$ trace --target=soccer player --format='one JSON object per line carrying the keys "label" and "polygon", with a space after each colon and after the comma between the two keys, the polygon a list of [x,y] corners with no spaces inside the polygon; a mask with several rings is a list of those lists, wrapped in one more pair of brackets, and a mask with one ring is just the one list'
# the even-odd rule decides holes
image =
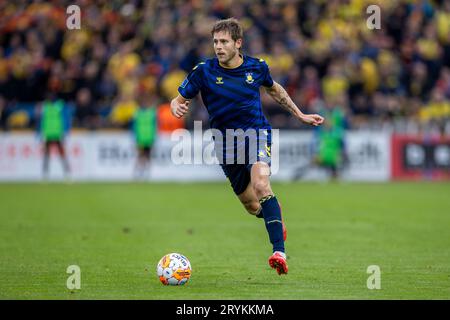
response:
{"label": "soccer player", "polygon": [[[171,101],[171,109],[174,116],[180,118],[188,112],[190,100],[200,92],[209,114],[210,127],[226,133],[226,129],[245,129],[264,130],[265,148],[257,150],[257,161],[243,164],[235,163],[220,163],[226,177],[230,180],[233,190],[248,212],[264,220],[270,241],[273,247],[273,253],[269,258],[269,265],[277,271],[279,275],[288,273],[284,243],[286,234],[278,201],[271,188],[269,177],[270,173],[270,165],[271,127],[262,111],[259,88],[263,86],[268,94],[285,109],[300,121],[316,126],[320,125],[325,120],[320,115],[314,114],[308,115],[301,112],[282,86],[272,80],[268,66],[265,61],[242,54],[243,32],[239,22],[233,18],[217,21],[211,31],[216,57],[199,64],[191,71],[178,89],[179,95]],[[228,146],[223,148],[225,155],[229,151]]]}
{"label": "soccer player", "polygon": [[64,102],[61,100],[48,99],[43,102],[40,126],[41,133],[43,138],[44,148],[43,173],[44,179],[47,179],[48,175],[50,151],[51,147],[55,146],[59,153],[62,162],[65,178],[69,179],[70,169],[66,155],[64,145],[64,137],[69,128],[69,120],[64,108]]}
{"label": "soccer player", "polygon": [[140,106],[134,115],[133,124],[133,130],[136,143],[137,153],[137,160],[135,168],[135,174],[137,178],[144,179],[149,170],[152,147],[155,141],[157,133],[157,128],[156,105],[150,95],[149,99],[140,98]]}
{"label": "soccer player", "polygon": [[318,129],[318,150],[315,161],[323,168],[330,172],[332,179],[335,180],[338,178],[338,173],[345,157],[344,150],[344,120],[342,112],[337,109],[333,109],[327,118],[330,120]]}

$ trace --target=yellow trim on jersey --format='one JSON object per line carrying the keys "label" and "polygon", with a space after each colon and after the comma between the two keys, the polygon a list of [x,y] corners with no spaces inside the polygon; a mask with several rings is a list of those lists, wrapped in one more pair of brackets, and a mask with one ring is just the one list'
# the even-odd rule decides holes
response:
{"label": "yellow trim on jersey", "polygon": [[204,64],[205,64],[205,62],[201,62],[197,64],[192,70],[193,70],[197,69],[199,65]]}
{"label": "yellow trim on jersey", "polygon": [[267,156],[271,156],[271,149],[270,151],[271,147],[266,144],[265,148],[266,146],[266,153],[269,155]]}

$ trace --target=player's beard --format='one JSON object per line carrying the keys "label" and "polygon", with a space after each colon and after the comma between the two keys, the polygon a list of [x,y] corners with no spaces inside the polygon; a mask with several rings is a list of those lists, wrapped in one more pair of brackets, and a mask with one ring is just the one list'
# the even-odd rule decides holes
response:
{"label": "player's beard", "polygon": [[226,52],[225,54],[225,58],[227,58],[227,59],[223,61],[219,61],[222,63],[226,65],[227,64],[237,55],[235,54],[239,54],[238,53],[237,51],[233,51],[233,53],[232,51],[228,57],[227,56]]}

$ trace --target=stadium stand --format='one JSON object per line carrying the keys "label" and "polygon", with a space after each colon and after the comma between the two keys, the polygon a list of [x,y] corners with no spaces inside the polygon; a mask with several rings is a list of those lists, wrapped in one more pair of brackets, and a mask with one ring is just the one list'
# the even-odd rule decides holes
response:
{"label": "stadium stand", "polygon": [[[163,107],[177,92],[177,88],[189,71],[199,62],[213,56],[210,29],[215,20],[232,16],[240,20],[245,30],[244,53],[266,59],[274,79],[281,83],[304,111],[314,112],[326,106],[342,108],[352,129],[366,128],[393,130],[397,132],[450,132],[450,0],[392,0],[238,1],[219,0],[209,1],[81,1],[81,30],[67,30],[66,25],[66,9],[73,1],[3,1],[0,5],[0,125],[4,130],[36,127],[37,109],[49,91],[73,107],[73,126],[91,129],[108,128],[128,128],[138,104],[138,94],[143,91],[154,92]],[[264,95],[265,111],[274,127],[292,129],[306,129]],[[366,24],[368,4],[378,4],[381,8],[381,30],[369,30]],[[207,120],[207,114],[198,98],[184,124],[189,128],[195,120]]]}

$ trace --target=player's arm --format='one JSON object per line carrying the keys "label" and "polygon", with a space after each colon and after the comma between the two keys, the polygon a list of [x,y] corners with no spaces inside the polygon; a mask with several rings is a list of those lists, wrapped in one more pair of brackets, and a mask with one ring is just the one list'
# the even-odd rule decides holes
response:
{"label": "player's arm", "polygon": [[203,85],[203,76],[202,67],[205,63],[201,62],[194,67],[185,79],[181,84],[178,89],[178,96],[173,99],[170,104],[172,113],[175,117],[180,118],[186,114],[189,110],[188,105],[189,107],[190,100],[194,98],[198,94],[201,89]]}
{"label": "player's arm", "polygon": [[279,104],[286,110],[299,120],[305,123],[317,126],[323,123],[324,119],[323,117],[317,114],[305,114],[301,112],[301,111],[292,100],[286,91],[281,85],[274,81],[272,87],[265,87],[266,92]]}
{"label": "player's arm", "polygon": [[173,99],[172,100],[170,105],[171,107],[171,111],[174,116],[178,118],[180,118],[189,111],[188,105],[189,107],[190,100],[187,99],[180,95],[179,95]]}

